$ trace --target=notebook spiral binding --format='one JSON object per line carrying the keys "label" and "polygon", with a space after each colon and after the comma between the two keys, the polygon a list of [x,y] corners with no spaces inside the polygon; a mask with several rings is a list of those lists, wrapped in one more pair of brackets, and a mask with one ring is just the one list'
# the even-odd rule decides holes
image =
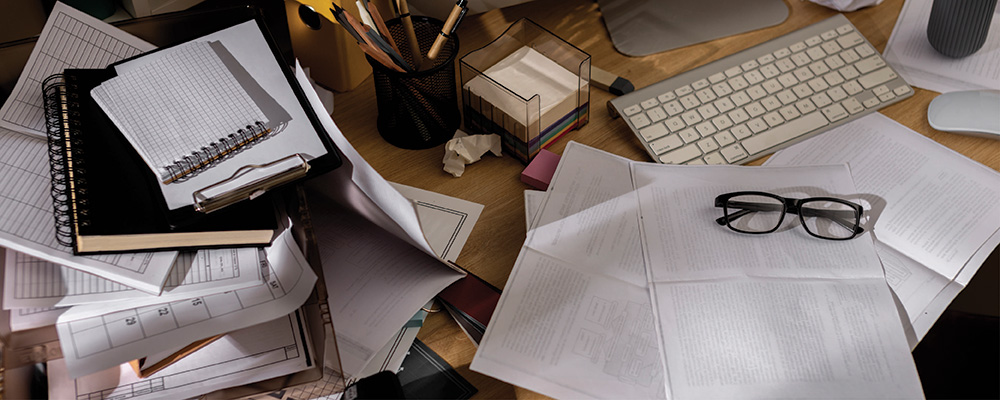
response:
{"label": "notebook spiral binding", "polygon": [[[51,193],[54,209],[53,213],[56,231],[56,239],[60,244],[70,247],[74,246],[75,227],[89,225],[86,168],[82,153],[80,119],[80,104],[75,81],[67,82],[62,74],[55,74],[45,79],[42,83],[51,181]],[[75,200],[77,206],[74,210],[71,200]]]}
{"label": "notebook spiral binding", "polygon": [[268,129],[263,122],[257,121],[252,125],[246,125],[243,129],[239,129],[235,132],[195,151],[163,167],[166,172],[164,183],[186,180],[194,176],[200,171],[232,157],[242,151],[251,147],[255,143],[267,138],[277,129]]}

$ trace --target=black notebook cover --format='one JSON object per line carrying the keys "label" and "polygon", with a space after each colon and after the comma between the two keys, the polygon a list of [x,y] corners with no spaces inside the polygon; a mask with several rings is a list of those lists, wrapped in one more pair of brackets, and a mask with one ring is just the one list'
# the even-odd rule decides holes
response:
{"label": "black notebook cover", "polygon": [[[232,235],[232,231],[272,231],[278,227],[273,208],[268,196],[251,201],[245,201],[210,214],[186,226],[173,225],[168,217],[166,205],[155,176],[131,145],[90,97],[90,89],[115,75],[112,69],[67,69],[61,77],[56,76],[46,82],[45,90],[51,162],[53,170],[53,193],[59,238],[62,243],[72,246],[76,254],[98,252],[79,245],[80,237],[153,234],[159,233],[219,232],[211,236]],[[171,249],[189,247],[218,247],[224,245],[210,242],[213,238],[208,241],[181,247],[168,240],[140,250]],[[262,243],[259,239],[243,244],[226,243],[225,247],[269,244],[269,238]],[[66,96],[61,102],[60,93]]]}

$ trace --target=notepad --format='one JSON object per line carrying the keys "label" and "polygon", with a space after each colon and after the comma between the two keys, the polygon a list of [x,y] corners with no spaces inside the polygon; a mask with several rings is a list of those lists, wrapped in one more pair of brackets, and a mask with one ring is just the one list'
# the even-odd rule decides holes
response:
{"label": "notepad", "polygon": [[[167,55],[108,80],[92,90],[91,95],[151,168],[164,183],[170,183],[229,158],[237,152],[277,133],[282,122],[268,117],[289,115],[261,90],[252,96],[246,88],[258,86],[236,61],[225,62],[223,58],[233,58],[219,41],[195,41],[181,45]],[[266,103],[271,103],[272,112],[266,114],[263,109]]]}

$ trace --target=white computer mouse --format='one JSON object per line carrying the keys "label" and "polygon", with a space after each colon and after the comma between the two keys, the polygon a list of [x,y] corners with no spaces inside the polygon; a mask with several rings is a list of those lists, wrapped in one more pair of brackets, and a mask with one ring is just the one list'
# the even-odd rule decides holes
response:
{"label": "white computer mouse", "polygon": [[991,138],[1000,140],[1000,90],[974,90],[950,92],[942,94],[932,100],[928,108],[928,120],[931,126],[937,130]]}

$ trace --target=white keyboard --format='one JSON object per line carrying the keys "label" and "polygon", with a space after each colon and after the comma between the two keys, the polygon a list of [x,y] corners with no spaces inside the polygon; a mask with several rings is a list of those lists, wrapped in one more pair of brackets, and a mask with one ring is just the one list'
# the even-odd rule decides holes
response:
{"label": "white keyboard", "polygon": [[913,90],[885,61],[881,56],[844,16],[839,15],[611,100],[608,109],[623,118],[655,161],[672,164],[743,164],[913,95]]}

